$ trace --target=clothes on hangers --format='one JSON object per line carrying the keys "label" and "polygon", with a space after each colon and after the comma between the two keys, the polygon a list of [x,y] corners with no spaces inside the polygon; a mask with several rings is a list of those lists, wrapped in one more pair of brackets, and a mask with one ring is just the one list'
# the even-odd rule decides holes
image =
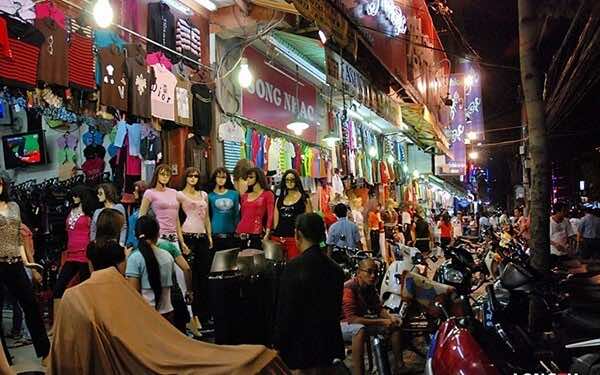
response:
{"label": "clothes on hangers", "polygon": [[206,85],[200,84],[192,84],[191,90],[193,97],[193,128],[194,133],[203,136],[210,136],[212,120],[212,110],[213,92]]}
{"label": "clothes on hangers", "polygon": [[94,64],[93,43],[90,37],[86,36],[87,35],[72,31],[69,35],[68,58],[68,66],[69,64],[68,77],[69,85],[72,86],[88,90],[96,90],[96,83],[94,79]]}
{"label": "clothes on hangers", "polygon": [[175,89],[175,122],[184,126],[193,126],[193,114],[191,84],[187,78],[176,73],[177,85]]}
{"label": "clothes on hangers", "polygon": [[40,49],[44,41],[44,35],[30,24],[5,16],[1,16],[7,24],[8,38],[12,55],[12,59],[0,59],[0,83],[7,85],[28,88],[34,88],[37,84],[37,74]]}
{"label": "clothes on hangers", "polygon": [[153,70],[148,67],[145,63],[145,55],[142,55],[139,50],[135,49],[137,53],[133,56],[126,59],[126,73],[128,77],[129,87],[129,92],[128,96],[129,102],[129,110],[132,115],[146,119],[151,118],[151,96],[150,91],[153,80],[154,82]]}
{"label": "clothes on hangers", "polygon": [[14,14],[29,23],[33,23],[36,17],[34,6],[34,2],[31,0],[0,0],[0,10],[9,14]]}
{"label": "clothes on hangers", "polygon": [[124,111],[127,111],[128,80],[125,71],[125,57],[122,51],[113,45],[113,46],[101,49],[98,54],[100,63],[102,79],[100,87],[100,103],[104,105],[111,106]]}
{"label": "clothes on hangers", "polygon": [[35,9],[36,19],[50,18],[56,22],[60,28],[65,29],[65,16],[64,12],[51,1],[46,1],[35,4]]}
{"label": "clothes on hangers", "polygon": [[[175,37],[175,23],[173,14],[172,14],[168,5],[162,2],[148,4],[147,35],[148,38],[160,44],[173,50],[176,50]],[[151,43],[147,43],[147,48],[149,53],[158,51],[162,51],[173,60],[175,60],[175,56],[159,47]]]}
{"label": "clothes on hangers", "polygon": [[175,90],[177,83],[177,79],[174,74],[169,71],[166,67],[161,64],[155,64],[151,66],[153,67],[155,81],[151,88],[151,112],[154,117],[166,120],[175,121]]}
{"label": "clothes on hangers", "polygon": [[[190,58],[195,61],[200,61],[201,51],[201,45],[200,30],[193,25],[189,20],[179,18],[177,22],[176,31],[176,51]],[[195,68],[198,66],[184,59],[183,62]]]}
{"label": "clothes on hangers", "polygon": [[51,85],[56,85],[68,87],[69,79],[69,61],[68,56],[69,50],[67,42],[67,34],[64,28],[64,16],[62,28],[53,18],[47,17],[36,20],[35,25],[44,36],[45,40],[41,47],[40,51],[38,75],[38,80]]}

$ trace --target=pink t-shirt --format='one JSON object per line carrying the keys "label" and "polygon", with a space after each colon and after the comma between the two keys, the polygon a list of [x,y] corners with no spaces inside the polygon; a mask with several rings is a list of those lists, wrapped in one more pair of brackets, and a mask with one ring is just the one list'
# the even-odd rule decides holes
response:
{"label": "pink t-shirt", "polygon": [[208,196],[206,192],[202,191],[201,190],[199,199],[193,199],[184,194],[182,191],[178,191],[177,197],[186,215],[186,219],[182,226],[182,231],[185,233],[206,233],[205,220],[208,213]]}
{"label": "pink t-shirt", "polygon": [[151,110],[152,116],[163,119],[174,121],[175,117],[175,89],[177,82],[176,76],[160,64],[154,64],[152,66],[155,76],[155,82],[151,87]]}
{"label": "pink t-shirt", "polygon": [[177,191],[170,188],[166,188],[165,191],[158,191],[155,189],[150,189],[145,192],[143,198],[148,200],[150,202],[150,206],[155,215],[160,227],[159,235],[168,235],[177,234],[177,220],[179,212],[179,203],[177,199]]}
{"label": "pink t-shirt", "polygon": [[263,191],[259,197],[252,201],[248,200],[249,193],[243,194],[241,200],[241,218],[236,231],[237,233],[256,234],[261,234],[266,228],[271,229],[273,224],[274,202],[274,194],[269,191]]}
{"label": "pink t-shirt", "polygon": [[90,232],[91,218],[81,212],[80,216],[74,216],[72,210],[67,217],[66,221],[67,235],[66,261],[87,263],[86,250],[90,240]]}

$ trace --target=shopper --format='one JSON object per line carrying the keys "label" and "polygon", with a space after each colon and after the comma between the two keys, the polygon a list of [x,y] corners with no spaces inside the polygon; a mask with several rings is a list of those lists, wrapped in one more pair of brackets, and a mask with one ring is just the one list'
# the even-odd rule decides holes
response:
{"label": "shopper", "polygon": [[209,208],[208,194],[200,189],[200,169],[191,166],[184,173],[185,184],[183,190],[177,193],[177,198],[186,216],[182,229],[185,243],[192,250],[192,276],[194,301],[192,305],[193,316],[192,321],[194,329],[200,329],[200,323],[204,325],[208,323],[209,317],[209,299],[208,276],[214,255],[212,234],[210,217],[208,212]]}
{"label": "shopper", "polygon": [[357,225],[347,219],[348,207],[342,203],[338,203],[334,208],[334,212],[338,220],[328,229],[326,244],[332,248],[339,247],[343,248],[347,247],[351,249],[357,249],[362,250],[362,245],[360,239],[360,234]]}
{"label": "shopper", "polygon": [[520,208],[518,208],[513,211],[515,211],[516,223],[517,235],[527,241],[529,241],[530,237],[530,225],[529,218],[523,214],[523,210]]}
{"label": "shopper", "polygon": [[134,249],[137,248],[138,244],[137,238],[135,234],[135,230],[138,218],[139,218],[139,211],[142,199],[147,189],[147,184],[143,181],[138,181],[134,183],[134,188],[133,193],[134,201],[131,207],[131,211],[128,220],[128,226],[127,224],[128,231],[126,245]]}
{"label": "shopper", "polygon": [[281,277],[274,336],[274,343],[285,363],[297,374],[320,374],[324,375],[336,373],[332,366],[334,359],[344,359],[344,347],[339,322],[341,312],[344,274],[340,267],[331,260],[319,245],[325,241],[325,225],[321,217],[314,213],[306,213],[298,216],[295,227],[295,239],[301,254],[288,263]]}
{"label": "shopper", "polygon": [[585,208],[585,215],[580,222],[577,234],[577,240],[578,246],[581,250],[581,255],[584,259],[595,258],[600,258],[600,218],[598,214],[598,210],[591,207]]}
{"label": "shopper", "polygon": [[412,237],[414,246],[424,253],[429,253],[431,244],[433,241],[433,235],[430,229],[429,225],[420,212],[416,212],[414,216],[414,221],[412,227]]}
{"label": "shopper", "polygon": [[441,247],[445,250],[452,240],[453,232],[453,228],[451,223],[449,214],[446,212],[440,216],[442,217],[439,222],[438,227],[440,231],[440,241]]}
{"label": "shopper", "polygon": [[[373,259],[367,258],[359,263],[357,275],[344,284],[343,301],[343,315],[341,326],[344,341],[352,341],[352,361],[353,375],[364,375],[364,351],[365,343],[371,335],[382,332],[390,334],[396,367],[396,374],[402,365],[401,333],[399,329],[400,320],[383,309],[375,286],[378,274],[378,267]],[[375,316],[375,318],[368,317]]]}
{"label": "shopper", "polygon": [[[96,240],[97,224],[98,217],[103,210],[107,208],[112,208],[118,210],[126,220],[126,211],[123,205],[119,203],[117,203],[119,200],[117,191],[114,185],[109,183],[99,184],[97,188],[97,196],[99,201],[103,206],[94,212],[90,228],[90,241]],[[127,233],[127,227],[124,225],[119,236],[119,241],[121,245],[125,244]]]}
{"label": "shopper", "polygon": [[561,202],[559,202],[554,205],[553,210],[554,214],[550,218],[550,232],[551,254],[557,257],[563,257],[569,255],[570,248],[569,247],[569,239],[575,235],[569,222],[566,218],[567,210],[566,206]]}
{"label": "shopper", "polygon": [[304,213],[312,212],[312,205],[308,195],[303,188],[302,183],[298,174],[295,170],[287,170],[283,175],[279,190],[280,194],[276,201],[273,222],[274,230],[272,239],[281,244],[286,251],[286,255],[288,260],[292,259],[299,254],[295,239],[294,229],[297,218]]}
{"label": "shopper", "polygon": [[269,239],[271,230],[273,225],[274,205],[274,194],[270,191],[264,174],[262,170],[258,168],[250,168],[246,174],[246,179],[248,186],[248,192],[244,193],[241,198],[241,219],[237,227],[236,232],[240,239],[240,245],[242,249],[252,248],[255,249],[262,249],[262,239]]}
{"label": "shopper", "polygon": [[250,160],[244,159],[240,159],[236,164],[233,171],[233,184],[238,193],[241,195],[245,194],[248,190],[247,175],[249,170],[255,167],[254,163]]}
{"label": "shopper", "polygon": [[238,243],[235,238],[235,230],[239,222],[240,210],[240,194],[235,190],[231,180],[231,176],[226,168],[220,167],[215,170],[212,175],[210,181],[208,198],[210,206],[211,220],[211,225],[213,236],[213,248],[215,252],[218,251],[237,247]]}
{"label": "shopper", "polygon": [[369,234],[371,247],[371,251],[377,258],[381,253],[379,241],[380,230],[382,223],[380,211],[381,211],[381,206],[378,204],[377,206],[370,209],[368,215],[367,222],[368,220]]}
{"label": "shopper", "polygon": [[54,321],[58,315],[60,300],[70,282],[77,276],[79,282],[85,281],[90,275],[88,260],[86,256],[86,250],[90,240],[90,227],[94,210],[94,201],[93,192],[84,186],[77,186],[73,188],[71,198],[73,205],[66,219],[67,243],[64,254],[65,262],[61,267],[56,283],[53,290],[53,300]]}
{"label": "shopper", "polygon": [[462,212],[458,212],[452,219],[451,222],[453,229],[453,238],[458,238],[463,236],[463,216]]}
{"label": "shopper", "polygon": [[352,222],[354,222],[358,227],[361,239],[361,244],[363,249],[367,249],[367,243],[365,231],[365,225],[363,213],[362,197],[356,197],[350,201],[351,212],[351,216]]}
{"label": "shopper", "polygon": [[478,222],[479,236],[480,239],[483,239],[488,230],[491,228],[489,219],[487,213],[484,211],[482,211],[479,218]]}
{"label": "shopper", "polygon": [[25,270],[25,266],[29,265],[24,246],[20,244],[20,233],[21,219],[19,206],[14,202],[9,201],[8,183],[4,178],[0,176],[0,281],[16,299],[23,310],[27,326],[31,335],[36,354],[44,364],[50,350],[50,345],[38,303],[35,297],[32,284]]}
{"label": "shopper", "polygon": [[173,284],[174,260],[169,253],[155,246],[159,236],[159,227],[158,223],[155,219],[148,216],[144,216],[139,219],[136,225],[136,235],[139,245],[137,250],[133,251],[127,259],[127,265],[125,274],[131,286],[142,295],[147,302],[169,321],[173,323],[173,307],[171,301],[171,288]]}

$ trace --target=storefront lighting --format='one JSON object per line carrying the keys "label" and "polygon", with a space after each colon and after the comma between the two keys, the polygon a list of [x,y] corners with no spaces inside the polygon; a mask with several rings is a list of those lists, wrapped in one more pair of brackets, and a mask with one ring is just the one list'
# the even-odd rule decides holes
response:
{"label": "storefront lighting", "polygon": [[472,140],[476,140],[477,138],[477,133],[473,131],[471,131],[467,133],[467,138],[472,141]]}
{"label": "storefront lighting", "polygon": [[209,0],[195,0],[196,2],[211,12],[216,10],[217,8],[216,4]]}
{"label": "storefront lighting", "polygon": [[243,88],[247,88],[251,85],[253,80],[253,76],[249,68],[248,64],[248,60],[244,57],[241,60],[240,67],[238,75],[238,81],[241,87]]}
{"label": "storefront lighting", "polygon": [[414,179],[418,179],[420,178],[420,174],[419,170],[415,169],[413,172],[413,177]]}
{"label": "storefront lighting", "polygon": [[327,40],[327,37],[325,33],[321,30],[319,30],[318,33],[319,38],[322,43],[322,44],[326,44]]}
{"label": "storefront lighting", "polygon": [[475,77],[471,74],[467,74],[464,79],[464,82],[465,86],[471,87],[474,83],[475,81]]}
{"label": "storefront lighting", "polygon": [[579,187],[580,191],[584,191],[585,189],[585,182],[584,180],[580,180],[579,183]]}
{"label": "storefront lighting", "polygon": [[95,4],[93,8],[93,16],[96,23],[100,28],[106,28],[110,26],[113,20],[114,14],[113,10],[110,4],[109,0],[98,0]]}
{"label": "storefront lighting", "polygon": [[477,160],[479,157],[479,153],[476,151],[471,151],[468,156],[469,156],[469,159],[473,160]]}
{"label": "storefront lighting", "polygon": [[304,130],[308,129],[309,125],[307,123],[300,121],[295,121],[287,125],[287,129],[292,130],[296,135],[300,136],[303,132]]}
{"label": "storefront lighting", "polygon": [[377,157],[378,153],[377,155],[377,149],[373,146],[370,147],[368,152],[370,157],[374,158]]}

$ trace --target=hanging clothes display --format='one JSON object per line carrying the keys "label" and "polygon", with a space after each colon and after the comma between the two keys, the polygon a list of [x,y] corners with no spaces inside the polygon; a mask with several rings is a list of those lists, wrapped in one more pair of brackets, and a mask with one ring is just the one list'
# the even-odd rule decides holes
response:
{"label": "hanging clothes display", "polygon": [[[174,16],[172,14],[168,5],[162,2],[148,4],[147,37],[156,42],[173,50],[176,49],[175,24]],[[151,43],[148,43],[147,51],[150,53],[157,51],[161,51],[163,50]],[[168,53],[167,54],[172,61],[173,57]]]}
{"label": "hanging clothes display", "polygon": [[43,18],[36,20],[35,25],[40,32],[44,35],[45,40],[41,47],[39,61],[38,80],[53,85],[57,85],[67,87],[69,82],[68,78],[69,64],[69,48],[67,42],[67,34],[64,28],[64,15],[62,27],[55,20],[49,17]]}

